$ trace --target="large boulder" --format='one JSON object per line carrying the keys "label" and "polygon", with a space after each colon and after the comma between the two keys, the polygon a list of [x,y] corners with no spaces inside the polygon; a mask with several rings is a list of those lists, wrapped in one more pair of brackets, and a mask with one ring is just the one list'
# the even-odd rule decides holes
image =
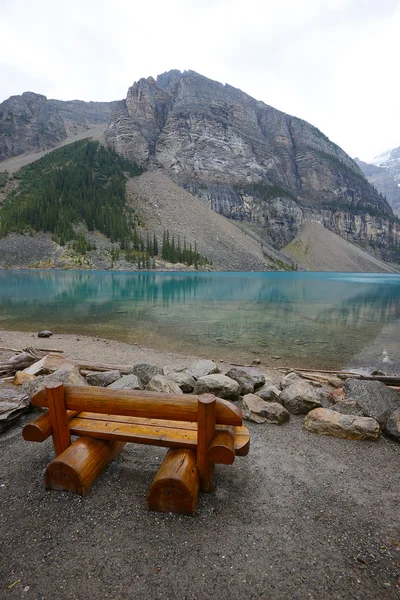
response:
{"label": "large boulder", "polygon": [[185,372],[175,372],[168,375],[168,379],[176,382],[180,388],[184,393],[192,393],[194,389],[195,385],[195,380],[189,373]]}
{"label": "large boulder", "polygon": [[266,382],[264,386],[259,389],[255,392],[257,396],[268,402],[277,402],[281,403],[280,400],[281,391],[274,385],[270,382]]}
{"label": "large boulder", "polygon": [[34,395],[46,387],[47,384],[58,382],[68,385],[80,385],[84,386],[88,385],[84,377],[82,377],[79,371],[76,367],[72,368],[60,368],[53,373],[45,376],[38,376],[33,380],[24,384],[20,387],[31,399]]}
{"label": "large boulder", "polygon": [[259,370],[255,368],[250,367],[248,368],[233,368],[229,370],[225,375],[238,382],[240,387],[240,394],[242,395],[250,393],[253,393],[255,389],[260,388],[265,382],[265,377]]}
{"label": "large boulder", "polygon": [[186,371],[196,380],[208,375],[213,374],[220,373],[220,369],[216,363],[210,360],[201,360],[193,363]]}
{"label": "large boulder", "polygon": [[239,384],[234,380],[224,375],[218,374],[212,374],[200,378],[196,383],[194,390],[194,394],[199,394],[210,393],[224,399],[235,400],[239,400],[240,389]]}
{"label": "large boulder", "polygon": [[392,412],[400,408],[400,394],[395,390],[393,390],[382,383],[377,381],[366,381],[355,379],[347,379],[344,385],[345,395],[346,399],[351,399],[356,400],[361,407],[365,415],[375,419],[379,423],[384,431],[386,428],[386,424]]}
{"label": "large boulder", "polygon": [[320,396],[314,388],[303,380],[300,380],[286,387],[280,394],[280,401],[287,410],[292,414],[306,414],[310,411],[321,406]]}
{"label": "large boulder", "polygon": [[137,376],[132,374],[129,374],[118,379],[109,385],[108,384],[108,389],[131,390],[143,390],[144,388],[143,384]]}
{"label": "large boulder", "polygon": [[304,420],[303,427],[310,432],[340,438],[355,440],[378,440],[380,433],[380,428],[378,422],[371,418],[355,416],[342,414],[329,409],[322,408],[318,408],[309,412]]}
{"label": "large boulder", "polygon": [[289,420],[289,413],[281,404],[273,402],[267,402],[263,400],[258,396],[254,394],[248,394],[243,397],[242,411],[244,419],[252,421],[256,423],[268,423],[281,425]]}
{"label": "large boulder", "polygon": [[389,436],[395,439],[400,442],[400,409],[397,409],[391,412],[386,422],[385,429],[385,433]]}
{"label": "large boulder", "polygon": [[182,390],[176,382],[171,380],[167,378],[162,375],[155,375],[149,382],[145,388],[149,391],[158,392],[179,395],[183,394]]}
{"label": "large boulder", "polygon": [[111,371],[97,372],[93,371],[87,375],[86,379],[87,383],[91,386],[106,387],[113,383],[119,379],[120,379],[121,375],[119,370],[109,370]]}
{"label": "large boulder", "polygon": [[155,365],[144,363],[135,364],[132,369],[132,373],[138,377],[145,387],[149,383],[152,378],[157,375],[163,375],[163,369]]}

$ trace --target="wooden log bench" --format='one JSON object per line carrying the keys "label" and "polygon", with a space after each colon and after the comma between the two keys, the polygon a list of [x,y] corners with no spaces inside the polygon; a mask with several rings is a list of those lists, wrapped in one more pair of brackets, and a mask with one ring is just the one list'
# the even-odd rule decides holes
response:
{"label": "wooden log bench", "polygon": [[[45,477],[46,488],[74,492],[84,496],[108,464],[120,453],[126,442],[130,442],[164,447],[169,449],[147,495],[148,510],[194,515],[199,492],[211,492],[214,485],[214,464],[232,464],[237,456],[246,456],[249,451],[250,439],[248,429],[242,426],[241,410],[230,402],[208,394],[200,396],[190,395],[177,395],[58,384],[54,384],[34,395],[32,405],[49,408],[46,412],[23,428],[24,440],[42,442],[52,434],[56,457],[47,467]],[[71,443],[71,436],[79,436]]]}

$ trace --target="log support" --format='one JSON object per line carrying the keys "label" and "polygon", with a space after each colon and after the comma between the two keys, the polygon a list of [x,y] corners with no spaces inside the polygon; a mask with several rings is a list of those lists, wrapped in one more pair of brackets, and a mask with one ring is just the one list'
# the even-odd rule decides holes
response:
{"label": "log support", "polygon": [[208,452],[209,446],[215,435],[216,423],[216,397],[210,394],[205,394],[199,397],[198,404],[198,433],[197,456],[197,463],[199,472],[201,491],[207,493],[212,492],[214,485],[214,464],[209,459]]}
{"label": "log support", "polygon": [[178,514],[184,514],[193,516],[196,508],[199,491],[199,477],[196,462],[196,454],[193,450],[181,449],[170,449],[167,453],[165,458],[149,490],[147,497],[147,508],[151,511],[164,512]]}
{"label": "log support", "polygon": [[74,492],[82,496],[85,496],[100,474],[111,461],[118,456],[125,444],[124,442],[105,440],[100,440],[84,437],[80,437],[74,442],[61,454],[48,465],[45,475],[45,483],[46,487],[54,490]]}
{"label": "log support", "polygon": [[208,461],[213,464],[225,464],[229,465],[233,463],[235,459],[235,437],[234,428],[229,426],[225,426],[222,430],[217,431],[214,436],[209,445],[208,452]]}
{"label": "log support", "polygon": [[64,387],[62,383],[57,383],[52,385],[46,386],[46,395],[48,402],[49,418],[52,429],[54,448],[57,457],[72,444],[70,436],[67,412],[64,399]]}

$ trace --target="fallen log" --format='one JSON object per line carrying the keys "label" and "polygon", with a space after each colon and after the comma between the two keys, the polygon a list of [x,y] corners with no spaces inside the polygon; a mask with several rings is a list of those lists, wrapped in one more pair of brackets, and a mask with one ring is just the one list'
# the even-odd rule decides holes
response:
{"label": "fallen log", "polygon": [[68,358],[68,360],[73,363],[77,367],[85,371],[103,371],[118,370],[122,374],[126,375],[132,373],[132,366],[128,365],[116,365],[104,363],[99,363],[77,359]]}

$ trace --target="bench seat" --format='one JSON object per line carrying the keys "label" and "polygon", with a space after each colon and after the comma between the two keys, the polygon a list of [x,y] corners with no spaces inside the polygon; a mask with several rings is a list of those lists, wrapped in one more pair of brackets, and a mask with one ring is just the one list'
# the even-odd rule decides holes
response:
{"label": "bench seat", "polygon": [[[152,419],[148,418],[132,417],[81,412],[69,421],[70,433],[73,435],[91,437],[99,439],[107,439],[151,445],[172,448],[184,448],[197,450],[197,422],[193,423]],[[236,426],[234,448],[236,456],[245,456],[249,453],[250,437],[247,428],[242,426]],[[216,425],[216,432],[227,430],[228,426]]]}

